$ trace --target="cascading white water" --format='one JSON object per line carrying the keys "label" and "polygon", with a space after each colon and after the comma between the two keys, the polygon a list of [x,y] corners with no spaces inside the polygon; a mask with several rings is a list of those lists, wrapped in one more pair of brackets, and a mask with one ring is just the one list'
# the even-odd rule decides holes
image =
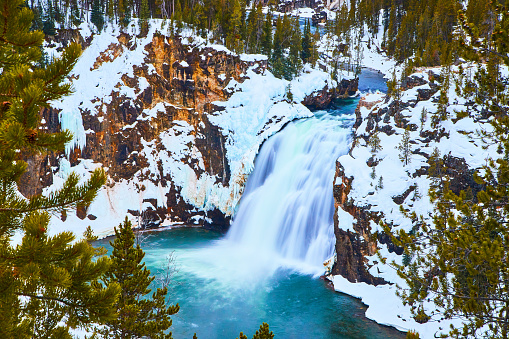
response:
{"label": "cascading white water", "polygon": [[[270,256],[270,261],[290,262],[296,264],[291,266],[304,266],[321,268],[324,261],[333,255],[335,240],[333,229],[333,182],[336,158],[347,152],[351,124],[344,121],[351,121],[352,116],[336,116],[327,114],[322,116],[291,123],[278,133],[265,142],[257,157],[254,171],[250,176],[231,228],[227,235],[227,242],[234,243],[245,251],[266,257]],[[254,257],[251,261],[258,259]]]}
{"label": "cascading white water", "polygon": [[223,239],[216,241],[213,246],[194,250],[190,249],[178,254],[187,265],[180,268],[184,271],[211,282],[212,285],[220,284],[225,295],[240,289],[249,289],[269,281],[281,267],[306,274],[319,275],[324,273],[323,262],[333,255],[335,242],[333,227],[334,204],[332,191],[336,159],[348,150],[356,100],[344,106],[331,112],[337,113],[316,112],[315,117],[290,123],[282,130],[267,140],[261,148],[256,160],[254,169],[250,176],[229,232]]}

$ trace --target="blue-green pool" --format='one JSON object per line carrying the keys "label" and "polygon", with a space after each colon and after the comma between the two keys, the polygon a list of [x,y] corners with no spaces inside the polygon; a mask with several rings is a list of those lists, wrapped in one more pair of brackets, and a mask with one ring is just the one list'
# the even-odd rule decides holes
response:
{"label": "blue-green pool", "polygon": [[[168,255],[173,254],[177,271],[171,281],[169,302],[180,304],[180,312],[172,318],[173,322],[171,329],[175,338],[191,338],[196,331],[198,338],[236,338],[241,330],[250,337],[262,322],[267,322],[277,338],[353,338],[358,339],[405,338],[404,334],[392,328],[381,326],[363,317],[365,308],[360,301],[351,297],[332,291],[322,279],[280,268],[267,277],[258,272],[250,276],[250,267],[228,269],[220,265],[215,266],[213,256],[216,252],[220,258],[222,251],[215,252],[221,245],[222,234],[197,228],[180,228],[176,229],[147,233],[142,246],[146,253],[145,261],[152,274],[161,274]],[[96,243],[110,249],[107,239]],[[228,255],[235,257],[234,251]]]}

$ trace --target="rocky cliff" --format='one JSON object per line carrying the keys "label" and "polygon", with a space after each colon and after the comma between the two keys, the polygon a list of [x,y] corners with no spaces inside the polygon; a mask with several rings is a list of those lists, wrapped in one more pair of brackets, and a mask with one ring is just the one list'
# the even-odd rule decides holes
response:
{"label": "rocky cliff", "polygon": [[[482,124],[475,115],[456,122],[436,120],[437,103],[439,94],[439,69],[419,72],[402,80],[401,98],[397,100],[389,95],[372,94],[362,98],[357,108],[352,149],[349,154],[338,159],[334,185],[336,250],[337,258],[331,273],[342,276],[352,282],[364,282],[375,285],[392,282],[382,274],[388,268],[379,266],[376,251],[380,249],[396,258],[403,254],[403,249],[395,246],[379,226],[381,219],[396,227],[410,227],[411,221],[401,213],[401,209],[410,212],[414,211],[419,215],[429,216],[433,208],[427,195],[430,183],[428,172],[430,155],[436,148],[444,165],[444,174],[450,181],[450,187],[457,195],[462,190],[471,190],[474,195],[481,188],[473,179],[474,170],[482,165],[484,158],[481,141],[472,138]],[[410,161],[406,165],[401,161],[399,148],[405,129],[410,132]],[[469,104],[454,96],[452,89],[448,95],[460,106],[465,109]],[[378,139],[378,150],[374,150],[373,139]],[[455,147],[460,142],[463,147]],[[456,114],[451,110],[450,115]]]}
{"label": "rocky cliff", "polygon": [[[406,216],[414,212],[430,225],[434,207],[428,196],[430,185],[440,177],[449,181],[451,190],[458,195],[463,190],[475,196],[481,187],[474,181],[474,172],[483,166],[488,156],[497,157],[496,145],[485,144],[479,137],[478,130],[490,131],[491,127],[483,117],[483,112],[471,98],[458,95],[457,84],[460,88],[464,79],[459,74],[465,70],[453,65],[451,69],[451,85],[447,88],[442,81],[443,70],[439,68],[420,70],[403,80],[399,94],[390,96],[380,93],[369,94],[361,99],[357,108],[351,151],[337,160],[334,187],[335,212],[334,229],[336,237],[336,258],[330,277],[336,290],[356,296],[369,306],[366,315],[375,321],[429,334],[438,331],[441,324],[431,323],[424,325],[416,323],[411,317],[407,306],[402,305],[396,293],[396,284],[404,287],[405,283],[391,266],[390,262],[403,263],[403,248],[395,246],[379,224],[381,220],[395,231],[399,229],[418,231],[418,222]],[[439,105],[440,94],[448,99],[449,104],[445,109]],[[440,173],[429,172],[430,166],[440,164]],[[387,260],[381,260],[378,254]],[[466,71],[474,73],[475,69]],[[404,149],[409,151],[405,156]]]}
{"label": "rocky cliff", "polygon": [[145,37],[129,32],[111,31],[96,35],[86,31],[64,31],[46,44],[47,51],[57,54],[71,39],[80,42],[85,50],[70,78],[76,92],[41,112],[43,128],[53,131],[65,128],[74,132],[74,139],[68,146],[65,153],[28,156],[29,170],[20,182],[20,190],[24,195],[35,194],[60,184],[69,171],[73,170],[86,177],[91,169],[102,165],[107,171],[110,181],[89,210],[78,210],[75,216],[61,216],[61,222],[83,225],[92,224],[98,233],[107,233],[127,214],[142,227],[170,224],[195,224],[226,231],[232,213],[241,195],[246,178],[252,168],[255,156],[262,142],[291,120],[308,116],[312,114],[300,101],[314,108],[324,92],[329,101],[337,95],[356,91],[356,82],[335,84],[325,72],[307,69],[302,76],[313,80],[314,87],[295,78],[291,85],[295,102],[286,99],[287,81],[274,78],[267,70],[267,62],[265,56],[237,55],[220,46],[210,44],[187,31],[176,37],[161,33],[169,29],[152,27]]}
{"label": "rocky cliff", "polygon": [[[154,179],[154,183],[167,187],[165,208],[152,200],[147,200],[150,205],[144,215],[149,223],[159,223],[170,213],[175,221],[189,222],[189,218],[195,215],[193,206],[178,198],[178,188],[173,185],[170,173],[148,173],[149,162],[144,151],[144,141],[155,141],[153,149],[158,152],[168,152],[167,146],[159,140],[162,133],[184,122],[188,128],[188,134],[196,140],[193,146],[202,155],[202,159],[193,158],[192,152],[183,155],[182,161],[190,163],[192,168],[215,177],[216,182],[228,185],[230,173],[224,150],[224,141],[218,127],[210,123],[206,113],[212,113],[216,108],[211,102],[227,100],[231,93],[225,90],[225,84],[231,79],[242,82],[242,75],[251,64],[240,61],[239,57],[218,52],[211,48],[200,50],[187,48],[179,38],[172,39],[157,33],[145,47],[146,54],[142,65],[133,65],[133,75],[123,74],[117,86],[125,86],[137,93],[135,97],[113,90],[108,102],[99,97],[93,98],[97,110],[93,112],[78,106],[86,133],[85,147],[73,147],[69,153],[70,167],[78,165],[82,159],[90,159],[108,168],[110,186],[121,180],[130,180],[136,175]],[[26,174],[20,189],[23,194],[41,193],[42,188],[53,183],[51,165],[56,167],[63,154],[51,154],[44,156],[38,156],[30,159],[30,170]],[[118,42],[112,43],[98,55],[91,69],[91,72],[113,61],[127,50],[132,50],[133,37],[123,33],[118,36]],[[51,130],[60,130],[59,115],[64,109],[45,109],[42,114],[46,127]],[[213,210],[206,213],[212,224],[225,225],[225,216]],[[129,210],[130,214],[139,215],[139,210]],[[137,189],[144,191],[143,185],[138,185]],[[220,74],[224,76],[221,81]]]}

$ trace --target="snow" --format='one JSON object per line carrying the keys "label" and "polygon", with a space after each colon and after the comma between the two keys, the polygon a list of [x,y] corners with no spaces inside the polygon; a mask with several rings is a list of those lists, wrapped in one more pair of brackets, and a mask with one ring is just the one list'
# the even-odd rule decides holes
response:
{"label": "snow", "polygon": [[[405,167],[399,158],[400,152],[397,148],[400,143],[405,130],[396,126],[392,116],[388,124],[396,131],[390,136],[382,132],[377,133],[383,149],[374,154],[362,137],[369,139],[370,133],[366,131],[368,114],[390,105],[393,99],[385,103],[385,97],[382,93],[366,94],[362,101],[372,104],[373,108],[361,107],[359,111],[363,121],[356,131],[357,143],[353,145],[350,153],[337,159],[344,167],[346,176],[353,178],[349,199],[353,200],[357,206],[367,207],[372,212],[383,212],[385,222],[393,224],[393,230],[402,229],[408,231],[412,228],[411,221],[400,212],[400,206],[394,202],[393,197],[400,195],[413,185],[417,186],[421,198],[412,193],[403,202],[402,207],[423,216],[428,220],[434,208],[427,194],[431,183],[426,175],[418,176],[413,175],[417,170],[428,166],[426,158],[419,154],[412,154],[410,163]],[[394,283],[406,287],[404,282],[388,264],[382,264],[377,256],[368,257],[371,267],[370,272],[375,276],[381,277],[393,284],[377,287],[360,283],[351,283],[340,276],[334,276],[332,280],[336,290],[359,298],[369,307],[365,316],[379,323],[393,326],[403,330],[417,330],[422,338],[432,338],[438,332],[443,331],[447,332],[450,324],[461,325],[460,320],[435,322],[420,324],[411,319],[409,306],[403,306],[401,300],[395,295],[396,289]],[[431,114],[437,110],[439,91],[430,100],[418,102],[415,107],[409,106],[400,112],[407,121],[418,126],[417,131],[410,131],[411,149],[430,155],[435,147],[439,149],[442,156],[448,155],[464,159],[470,168],[477,169],[486,164],[487,157],[497,157],[496,145],[489,145],[486,150],[478,135],[479,130],[491,131],[491,125],[477,121],[472,117],[467,117],[455,122],[449,120],[441,122],[438,128],[443,128],[447,134],[439,142],[435,141],[426,142],[420,137],[421,113],[424,108],[428,111],[427,121],[423,125],[423,130],[431,130]],[[448,94],[450,104],[448,112],[451,116],[455,116],[455,111],[465,110],[466,100],[455,93],[454,79],[451,84]],[[339,208],[338,213],[340,228],[351,231],[356,220]],[[394,261],[401,264],[402,257],[388,252],[384,244],[379,249],[381,255],[388,259],[387,263]],[[428,84],[402,92],[402,101],[416,100],[417,88],[429,88]],[[430,69],[424,67],[412,75],[426,79],[428,70],[440,75],[441,68]],[[371,68],[384,71],[385,58],[371,58],[379,64],[370,64]],[[367,162],[373,155],[379,162],[375,167],[375,179],[372,178],[373,173]],[[380,231],[380,227],[371,221],[372,232]],[[383,176],[383,188],[377,187],[380,176]],[[382,119],[377,123],[380,128],[387,124]],[[424,308],[433,309],[435,305],[428,303]],[[452,72],[458,72],[458,68],[454,65]]]}
{"label": "snow", "polygon": [[242,61],[249,62],[253,62],[266,60],[269,58],[265,55],[261,54],[240,54],[240,58]]}
{"label": "snow", "polygon": [[294,100],[301,102],[305,97],[311,93],[323,89],[326,85],[330,89],[336,87],[336,82],[331,79],[329,74],[315,69],[310,67],[307,64],[302,75],[295,79],[291,83],[291,90],[294,96]]}
{"label": "snow", "polygon": [[[313,115],[306,107],[299,103],[286,103],[286,89],[290,82],[275,78],[271,73],[257,74],[253,70],[254,66],[246,72],[249,79],[241,84],[232,79],[227,87],[235,91],[227,102],[214,102],[215,105],[224,107],[224,111],[209,117],[210,121],[221,128],[223,133],[227,139],[226,146],[228,160],[232,175],[230,186],[234,184],[233,198],[227,202],[227,212],[232,213],[239,199],[242,188],[239,183],[243,184],[244,177],[251,172],[254,165],[254,159],[262,142],[280,129],[288,122],[294,119],[308,117]],[[325,84],[319,81],[305,89],[301,88],[302,78],[298,77],[291,82],[291,89],[297,101],[316,90],[320,84]],[[324,73],[313,73],[316,78],[320,78]],[[306,77],[307,73],[301,76]]]}
{"label": "snow", "polygon": [[309,18],[309,19],[315,14],[315,10],[310,8],[298,8],[291,12],[291,15],[295,15],[300,17],[303,18]]}

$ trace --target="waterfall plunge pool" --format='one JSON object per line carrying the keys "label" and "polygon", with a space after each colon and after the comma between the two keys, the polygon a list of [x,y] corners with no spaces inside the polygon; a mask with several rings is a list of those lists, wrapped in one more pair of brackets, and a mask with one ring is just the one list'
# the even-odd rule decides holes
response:
{"label": "waterfall plunge pool", "polygon": [[[169,287],[169,303],[179,303],[180,311],[172,317],[173,324],[170,329],[175,339],[190,338],[196,332],[199,339],[235,339],[242,330],[250,339],[262,322],[268,322],[277,339],[308,338],[335,338],[368,339],[404,338],[405,335],[392,328],[379,325],[364,317],[365,307],[358,299],[330,290],[324,281],[312,275],[303,274],[289,268],[280,268],[270,276],[254,281],[242,276],[231,276],[233,269],[225,273],[209,263],[215,259],[205,256],[225,238],[222,234],[198,228],[179,228],[147,233],[147,237],[143,245],[146,255],[144,260],[153,275],[162,275],[166,261],[166,257],[173,253],[176,271]],[[97,243],[110,249],[108,243],[110,239],[103,239]],[[247,266],[239,275],[249,270]],[[234,258],[236,253],[229,253]]]}
{"label": "waterfall plunge pool", "polygon": [[[195,331],[200,339],[236,338],[242,330],[250,338],[262,322],[267,322],[277,338],[350,338],[360,339],[405,338],[404,334],[393,328],[383,326],[365,318],[365,307],[359,300],[332,290],[318,277],[324,272],[323,261],[331,257],[334,251],[332,183],[336,159],[347,151],[358,98],[344,100],[325,111],[315,112],[315,117],[290,123],[281,131],[267,140],[261,148],[229,232],[225,235],[197,228],[180,228],[146,233],[143,245],[146,265],[156,277],[163,275],[169,254],[174,260],[171,266],[175,269],[169,288],[169,303],[180,303],[180,312],[172,317],[173,323],[171,330],[176,338],[191,338]],[[364,69],[360,77],[360,91],[386,90],[385,82],[379,73]],[[96,242],[110,250],[109,238]]]}

